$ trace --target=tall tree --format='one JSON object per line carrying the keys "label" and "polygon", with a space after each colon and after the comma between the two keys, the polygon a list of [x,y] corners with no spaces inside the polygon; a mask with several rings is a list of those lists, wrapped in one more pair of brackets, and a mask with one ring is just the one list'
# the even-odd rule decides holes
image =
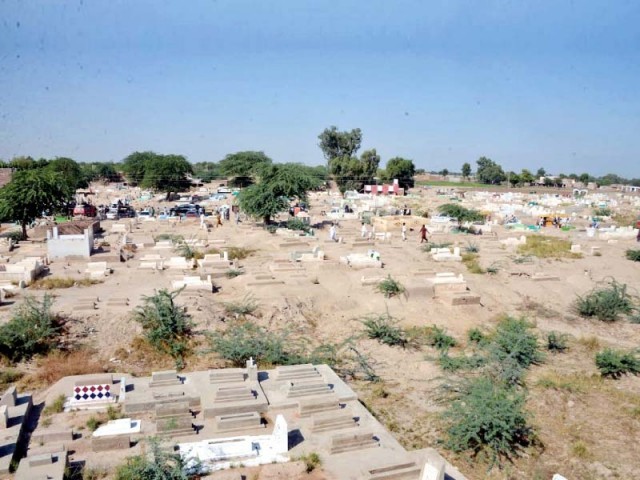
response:
{"label": "tall tree", "polygon": [[336,126],[331,126],[323,131],[318,137],[320,141],[319,146],[322,151],[327,162],[331,162],[335,158],[353,157],[360,148],[362,140],[362,131],[358,128],[348,131],[339,131]]}
{"label": "tall tree", "polygon": [[63,177],[58,173],[45,169],[28,169],[26,170],[19,170],[15,172],[10,182],[0,190],[0,219],[17,221],[21,225],[23,238],[27,238],[27,226],[45,213],[53,213],[64,206],[71,197],[73,192]]}
{"label": "tall tree", "polygon": [[80,165],[77,162],[70,158],[64,157],[58,157],[48,162],[46,168],[53,172],[59,173],[68,185],[71,190],[74,191],[79,188],[84,188],[88,186],[87,180]]}
{"label": "tall tree", "polygon": [[537,177],[545,177],[546,175],[546,170],[542,167],[537,170]]}
{"label": "tall tree", "polygon": [[530,184],[534,181],[534,177],[532,173],[528,170],[526,169],[522,169],[520,175],[519,174],[520,179],[523,184]]}
{"label": "tall tree", "polygon": [[157,155],[145,164],[145,173],[140,186],[163,192],[179,192],[189,188],[190,182],[187,176],[193,173],[192,165],[181,155]]}
{"label": "tall tree", "polygon": [[239,187],[245,187],[253,183],[263,167],[272,163],[272,160],[263,151],[242,151],[233,154],[229,154],[222,160],[218,164],[221,173],[228,177],[232,177],[232,183]]}
{"label": "tall tree", "polygon": [[415,166],[412,160],[401,158],[403,157],[395,157],[388,160],[386,166],[384,173],[384,178],[389,181],[397,179],[400,187],[405,189],[413,188],[414,184]]}
{"label": "tall tree", "polygon": [[471,165],[467,162],[465,162],[462,166],[461,174],[462,174],[463,179],[469,179],[471,175]]}
{"label": "tall tree", "polygon": [[476,175],[477,179],[482,183],[489,184],[498,184],[507,179],[502,168],[502,167],[489,158],[483,157],[477,160],[477,166],[478,164]]}
{"label": "tall tree", "polygon": [[288,208],[291,199],[306,200],[308,191],[318,187],[320,182],[317,177],[313,175],[309,167],[297,164],[287,163],[285,164],[273,164],[263,167],[258,183],[250,186],[242,190],[239,196],[240,207],[251,216],[262,218],[266,225],[270,223],[271,217]]}
{"label": "tall tree", "polygon": [[154,160],[158,155],[151,151],[139,152],[136,151],[126,157],[123,161],[123,171],[131,183],[140,184],[143,180],[148,162]]}
{"label": "tall tree", "polygon": [[362,191],[365,184],[373,182],[379,166],[380,158],[375,149],[364,151],[360,158],[346,156],[333,158],[329,164],[329,169],[341,192],[351,190]]}

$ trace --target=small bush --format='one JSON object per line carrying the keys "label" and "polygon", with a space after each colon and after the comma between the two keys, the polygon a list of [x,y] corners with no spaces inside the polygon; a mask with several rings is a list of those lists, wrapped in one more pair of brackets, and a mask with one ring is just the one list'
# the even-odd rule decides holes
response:
{"label": "small bush", "polygon": [[381,293],[383,293],[386,298],[390,298],[397,295],[404,293],[405,289],[403,285],[389,275],[388,277],[382,281],[377,285],[377,290]]}
{"label": "small bush", "polygon": [[320,466],[322,462],[318,454],[314,452],[308,454],[300,457],[300,460],[305,463],[305,469],[306,473],[310,473]]}
{"label": "small bush", "polygon": [[365,327],[365,332],[369,338],[378,340],[380,343],[392,346],[400,346],[404,348],[407,343],[406,333],[402,328],[397,325],[397,321],[388,313],[377,315],[371,315],[360,321]]}
{"label": "small bush", "polygon": [[480,265],[478,255],[474,253],[464,253],[462,256],[462,262],[467,268],[470,273],[477,274],[481,274],[485,273],[485,272]]}
{"label": "small bush", "polygon": [[508,359],[513,359],[521,368],[527,368],[532,364],[536,364],[542,361],[543,356],[539,349],[537,337],[530,330],[534,327],[524,319],[518,319],[511,317],[506,317],[500,321],[496,329],[490,349],[492,353],[499,361],[503,362]]}
{"label": "small bush", "polygon": [[612,211],[610,208],[604,207],[602,208],[598,208],[593,210],[593,215],[597,217],[608,217],[612,215]]}
{"label": "small bush", "polygon": [[174,250],[181,256],[188,260],[195,259],[200,259],[204,258],[204,254],[196,249],[198,248],[184,242],[180,242],[182,243],[178,243]]}
{"label": "small bush", "polygon": [[625,374],[632,374],[636,375],[640,374],[640,358],[632,352],[627,352],[608,348],[596,354],[595,361],[597,367],[603,377],[610,377],[616,379]]}
{"label": "small bush", "polygon": [[621,314],[630,314],[633,310],[633,305],[625,284],[619,284],[614,280],[606,287],[593,290],[585,296],[578,296],[573,305],[574,311],[580,316],[586,318],[594,318],[606,322],[613,322],[619,319]]}
{"label": "small bush", "polygon": [[235,367],[244,367],[247,360],[252,357],[257,363],[264,363],[274,365],[287,365],[305,363],[319,363],[336,364],[336,346],[329,344],[324,344],[312,350],[307,343],[293,339],[288,331],[277,333],[268,331],[261,327],[251,323],[243,323],[232,326],[223,332],[215,332],[210,335],[211,350],[217,353],[224,359],[230,361]]}
{"label": "small bush", "polygon": [[640,250],[634,250],[630,249],[626,251],[626,258],[633,261],[640,262]]}
{"label": "small bush", "polygon": [[244,317],[248,315],[252,315],[259,307],[259,304],[251,294],[246,294],[242,299],[234,302],[227,302],[223,304],[226,315],[234,315],[237,317]]}
{"label": "small bush", "polygon": [[6,386],[14,383],[21,379],[25,374],[21,372],[12,368],[7,368],[0,370],[0,389],[4,389]]}
{"label": "small bush", "polygon": [[478,377],[464,385],[458,397],[452,403],[444,415],[448,422],[446,446],[456,452],[461,452],[470,450],[476,454],[485,451],[495,460],[501,457],[509,457],[518,452],[520,448],[529,444],[532,438],[533,430],[527,423],[527,415],[525,411],[525,398],[523,394],[485,377]]}
{"label": "small bush", "polygon": [[40,290],[65,289],[73,287],[77,281],[71,278],[49,277],[45,277],[37,280],[31,284],[31,289]]}
{"label": "small bush", "polygon": [[43,410],[43,415],[49,415],[58,413],[62,413],[64,410],[64,405],[66,401],[66,395],[62,394],[56,397],[52,403],[46,406]]}
{"label": "small bush", "polygon": [[45,357],[38,359],[37,364],[37,370],[24,380],[32,387],[45,386],[51,385],[64,377],[78,375],[91,374],[104,371],[102,364],[95,357],[95,353],[87,350],[78,350],[70,352],[63,352],[55,350],[51,352]]}
{"label": "small bush", "polygon": [[447,334],[445,329],[439,327],[435,325],[433,325],[428,333],[427,344],[439,350],[446,350],[452,347],[456,346],[457,343],[455,339]]}
{"label": "small bush", "polygon": [[102,424],[101,420],[93,416],[87,420],[86,425],[87,429],[92,432],[93,432]]}
{"label": "small bush", "polygon": [[170,240],[172,243],[177,244],[184,242],[184,237],[181,235],[172,234],[166,233],[162,233],[155,236],[154,239],[155,242],[162,241]]}
{"label": "small bush", "polygon": [[449,248],[452,244],[451,242],[445,242],[443,243],[429,243],[423,246],[422,249],[424,252],[428,253],[433,249],[445,248]]}
{"label": "small bush", "polygon": [[567,345],[568,335],[553,331],[548,333],[547,338],[547,349],[551,351],[561,352],[565,351],[568,347]]}
{"label": "small bush", "polygon": [[230,278],[234,278],[244,274],[244,270],[232,268],[228,270],[227,271],[225,274],[226,277],[232,279]]}
{"label": "small bush", "polygon": [[468,242],[468,244],[465,248],[465,251],[469,253],[478,253],[480,250],[479,246],[476,243],[472,242]]}
{"label": "small bush", "polygon": [[184,471],[185,464],[180,456],[166,451],[161,448],[157,440],[151,438],[150,443],[150,451],[148,455],[143,454],[127,458],[126,463],[119,466],[116,470],[114,480],[188,480],[193,477]]}
{"label": "small bush", "polygon": [[174,300],[181,291],[171,292],[163,289],[151,296],[143,297],[143,305],[135,310],[134,317],[142,326],[146,340],[158,351],[170,355],[176,362],[178,368],[183,368],[183,359],[187,349],[188,340],[192,332],[193,323],[183,307],[176,305]]}
{"label": "small bush", "polygon": [[54,299],[46,293],[41,302],[32,297],[26,297],[23,304],[18,307],[9,321],[0,327],[0,354],[12,361],[28,360],[35,355],[48,352],[55,344],[60,334],[61,326],[59,320],[50,310]]}
{"label": "small bush", "polygon": [[439,355],[438,363],[442,370],[445,371],[453,372],[461,370],[474,370],[486,364],[486,360],[485,357],[478,355],[451,357],[446,350]]}
{"label": "small bush", "polygon": [[286,224],[286,228],[290,230],[298,230],[302,231],[306,233],[310,231],[310,226],[306,223],[303,221],[299,219],[289,219]]}
{"label": "small bush", "polygon": [[469,341],[476,344],[481,344],[485,343],[487,338],[483,332],[478,328],[472,328],[468,330],[467,335]]}

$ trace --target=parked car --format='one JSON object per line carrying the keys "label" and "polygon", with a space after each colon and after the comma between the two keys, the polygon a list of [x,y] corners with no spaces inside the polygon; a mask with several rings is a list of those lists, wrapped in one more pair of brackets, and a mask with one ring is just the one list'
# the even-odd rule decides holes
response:
{"label": "parked car", "polygon": [[220,194],[229,194],[231,193],[231,189],[227,187],[220,187],[217,189],[217,193]]}
{"label": "parked car", "polygon": [[111,220],[117,220],[119,217],[117,208],[110,208],[106,213],[106,219]]}
{"label": "parked car", "polygon": [[137,213],[137,216],[141,218],[149,218],[153,216],[152,213],[153,212],[149,209],[143,209]]}
{"label": "parked car", "polygon": [[73,210],[73,216],[95,217],[97,214],[97,210],[94,205],[86,204],[82,204],[80,205],[76,205]]}

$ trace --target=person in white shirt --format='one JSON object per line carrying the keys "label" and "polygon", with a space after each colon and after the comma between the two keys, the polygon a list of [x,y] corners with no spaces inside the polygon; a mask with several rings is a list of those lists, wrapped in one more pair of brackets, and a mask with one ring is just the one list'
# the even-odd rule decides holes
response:
{"label": "person in white shirt", "polygon": [[361,238],[366,238],[367,234],[367,230],[366,226],[364,222],[362,222],[361,233]]}
{"label": "person in white shirt", "polygon": [[402,240],[405,241],[407,240],[406,233],[406,224],[404,221],[402,224]]}
{"label": "person in white shirt", "polygon": [[332,225],[329,232],[329,236],[330,240],[335,241],[333,242],[337,241],[336,236],[336,228],[334,224],[332,224]]}

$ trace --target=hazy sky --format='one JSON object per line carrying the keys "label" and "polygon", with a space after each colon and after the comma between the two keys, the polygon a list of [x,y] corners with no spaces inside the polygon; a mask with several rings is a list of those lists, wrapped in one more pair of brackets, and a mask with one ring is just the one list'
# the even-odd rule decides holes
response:
{"label": "hazy sky", "polygon": [[487,155],[509,170],[546,168],[551,173],[615,173],[640,178],[640,4],[639,0],[575,1],[534,1],[270,0],[190,0],[186,1],[140,0],[0,0],[0,158],[8,159],[15,155],[68,156],[81,161],[120,160],[135,149],[184,154],[192,161],[216,161],[237,150],[263,150],[277,161],[324,162],[316,138],[326,126],[363,129],[363,148],[377,148],[384,161],[396,155],[412,159],[421,168],[459,170],[462,163]]}

